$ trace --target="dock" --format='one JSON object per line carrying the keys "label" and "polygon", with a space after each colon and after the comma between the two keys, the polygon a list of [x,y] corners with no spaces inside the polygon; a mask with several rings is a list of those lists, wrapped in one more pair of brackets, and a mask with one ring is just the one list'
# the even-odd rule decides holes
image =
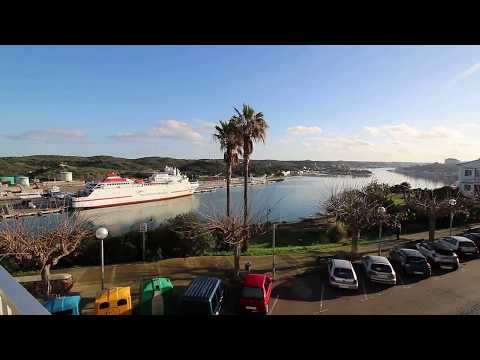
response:
{"label": "dock", "polygon": [[66,205],[65,207],[61,207],[49,209],[16,209],[13,213],[0,215],[0,218],[4,220],[7,219],[12,218],[16,218],[32,216],[41,216],[56,213],[62,213],[69,210],[67,209],[69,209]]}

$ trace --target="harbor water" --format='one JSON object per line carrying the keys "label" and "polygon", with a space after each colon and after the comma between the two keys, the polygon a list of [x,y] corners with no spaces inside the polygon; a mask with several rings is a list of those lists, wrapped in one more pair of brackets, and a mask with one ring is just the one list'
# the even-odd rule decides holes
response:
{"label": "harbor water", "polygon": [[[254,185],[249,187],[249,204],[251,214],[265,218],[268,212],[268,220],[283,221],[293,221],[313,216],[322,211],[322,203],[333,193],[346,188],[358,187],[375,180],[393,185],[406,181],[410,183],[413,188],[435,188],[447,185],[442,182],[415,178],[392,172],[387,169],[370,169],[373,173],[373,177],[328,176],[316,177],[287,177],[285,181],[262,185]],[[112,237],[132,231],[137,231],[141,223],[145,222],[154,227],[177,215],[192,212],[201,214],[224,213],[226,204],[226,192],[224,188],[211,192],[199,193],[186,197],[150,203],[86,210],[82,211],[82,215],[92,220],[96,226],[104,225],[108,228]],[[243,187],[233,187],[231,191],[232,212],[239,214],[243,214]]]}

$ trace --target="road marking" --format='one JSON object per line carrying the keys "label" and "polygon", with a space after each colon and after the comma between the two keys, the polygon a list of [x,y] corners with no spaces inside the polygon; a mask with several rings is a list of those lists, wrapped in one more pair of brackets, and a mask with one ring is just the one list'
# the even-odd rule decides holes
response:
{"label": "road marking", "polygon": [[320,312],[322,311],[323,307],[324,290],[325,287],[323,283],[322,282],[321,291],[320,307]]}
{"label": "road marking", "polygon": [[269,312],[269,316],[270,315],[272,314],[275,307],[279,299],[279,295],[278,294]]}
{"label": "road marking", "polygon": [[328,309],[324,309],[323,306],[324,290],[325,292],[325,286],[322,282],[321,291],[320,308],[321,309],[317,312],[313,314],[316,315],[320,315],[320,314],[325,312],[329,310]]}
{"label": "road marking", "polygon": [[363,294],[364,295],[362,300],[360,301],[364,302],[362,301],[367,301],[368,299],[368,297],[366,291],[365,281],[362,278],[362,282]]}

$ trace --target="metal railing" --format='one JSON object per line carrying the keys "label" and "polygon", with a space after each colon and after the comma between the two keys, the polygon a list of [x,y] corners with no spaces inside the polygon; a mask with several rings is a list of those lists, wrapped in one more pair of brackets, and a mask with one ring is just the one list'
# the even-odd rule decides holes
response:
{"label": "metal railing", "polygon": [[0,315],[51,315],[40,302],[39,302],[18,282],[0,265]]}

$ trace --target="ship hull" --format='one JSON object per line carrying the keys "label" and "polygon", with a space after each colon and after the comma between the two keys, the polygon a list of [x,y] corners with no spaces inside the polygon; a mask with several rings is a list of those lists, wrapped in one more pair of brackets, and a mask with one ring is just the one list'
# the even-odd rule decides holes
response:
{"label": "ship hull", "polygon": [[72,198],[72,208],[79,209],[85,209],[100,208],[120,206],[167,200],[182,197],[189,196],[194,193],[194,189],[188,190],[175,192],[163,194],[154,195],[136,196],[131,195],[113,197],[105,198]]}

